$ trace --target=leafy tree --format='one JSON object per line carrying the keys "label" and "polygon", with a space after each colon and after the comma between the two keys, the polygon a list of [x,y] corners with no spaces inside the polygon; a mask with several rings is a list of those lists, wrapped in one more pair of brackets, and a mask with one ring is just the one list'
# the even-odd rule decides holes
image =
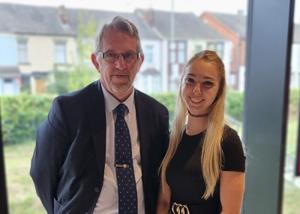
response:
{"label": "leafy tree", "polygon": [[52,77],[52,83],[48,85],[47,91],[51,93],[59,94],[63,94],[72,91],[77,90],[85,86],[91,82],[99,78],[99,74],[95,70],[91,64],[90,59],[90,55],[93,51],[94,38],[96,34],[97,22],[92,17],[87,19],[88,14],[80,13],[79,18],[78,34],[76,39],[77,51],[78,63],[72,66],[68,69],[63,71],[59,70],[54,71]]}

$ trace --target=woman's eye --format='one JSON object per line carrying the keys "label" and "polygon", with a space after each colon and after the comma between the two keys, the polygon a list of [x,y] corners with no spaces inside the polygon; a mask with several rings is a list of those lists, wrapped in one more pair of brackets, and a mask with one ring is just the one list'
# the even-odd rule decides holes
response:
{"label": "woman's eye", "polygon": [[195,80],[189,77],[185,78],[185,83],[188,84],[194,84],[195,82]]}
{"label": "woman's eye", "polygon": [[209,81],[205,81],[203,84],[206,88],[210,88],[213,87],[214,83]]}

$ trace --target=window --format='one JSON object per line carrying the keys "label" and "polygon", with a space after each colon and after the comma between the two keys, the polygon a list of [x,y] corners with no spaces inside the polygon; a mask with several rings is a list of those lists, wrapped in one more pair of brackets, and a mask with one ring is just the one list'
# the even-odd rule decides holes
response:
{"label": "window", "polygon": [[186,54],[185,49],[185,44],[183,42],[179,42],[178,45],[178,63],[182,64],[185,63]]}
{"label": "window", "polygon": [[154,50],[153,45],[146,45],[144,49],[145,62],[149,64],[153,64],[153,54],[154,54],[153,50],[153,48]]}
{"label": "window", "polygon": [[202,51],[203,50],[203,46],[201,45],[196,45],[194,49],[194,52],[197,53]]}
{"label": "window", "polygon": [[25,39],[23,39],[18,41],[18,63],[20,64],[24,64],[28,63],[28,53],[27,40]]}
{"label": "window", "polygon": [[9,78],[5,78],[4,81],[5,84],[10,84],[14,81],[13,80]]}
{"label": "window", "polygon": [[55,53],[54,60],[55,64],[65,64],[67,63],[66,58],[66,43],[64,42],[56,42],[55,45],[55,51],[54,55]]}
{"label": "window", "polygon": [[170,50],[169,48],[170,56],[170,63],[175,63],[184,64],[186,59],[186,44],[184,42],[176,41],[170,43]]}
{"label": "window", "polygon": [[223,59],[224,53],[224,46],[223,42],[209,42],[207,45],[207,49],[214,51],[216,51],[220,58]]}

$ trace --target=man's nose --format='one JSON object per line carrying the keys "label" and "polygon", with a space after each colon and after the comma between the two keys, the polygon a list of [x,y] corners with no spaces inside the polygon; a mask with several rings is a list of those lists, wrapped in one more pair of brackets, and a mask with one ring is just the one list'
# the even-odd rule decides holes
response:
{"label": "man's nose", "polygon": [[126,64],[125,60],[124,59],[123,55],[120,54],[115,61],[116,62],[114,62],[116,67],[119,68],[124,68]]}
{"label": "man's nose", "polygon": [[200,83],[196,83],[195,88],[194,86],[193,93],[196,95],[200,95],[202,91],[201,88],[201,84]]}

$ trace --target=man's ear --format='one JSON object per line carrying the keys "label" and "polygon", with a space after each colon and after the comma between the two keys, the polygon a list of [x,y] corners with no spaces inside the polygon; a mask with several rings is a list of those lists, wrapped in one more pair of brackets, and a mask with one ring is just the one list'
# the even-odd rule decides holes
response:
{"label": "man's ear", "polygon": [[141,54],[140,58],[141,62],[141,65],[143,63],[144,59],[144,54]]}
{"label": "man's ear", "polygon": [[97,71],[99,71],[99,67],[100,67],[98,60],[97,62],[97,57],[93,52],[91,55],[91,60]]}

